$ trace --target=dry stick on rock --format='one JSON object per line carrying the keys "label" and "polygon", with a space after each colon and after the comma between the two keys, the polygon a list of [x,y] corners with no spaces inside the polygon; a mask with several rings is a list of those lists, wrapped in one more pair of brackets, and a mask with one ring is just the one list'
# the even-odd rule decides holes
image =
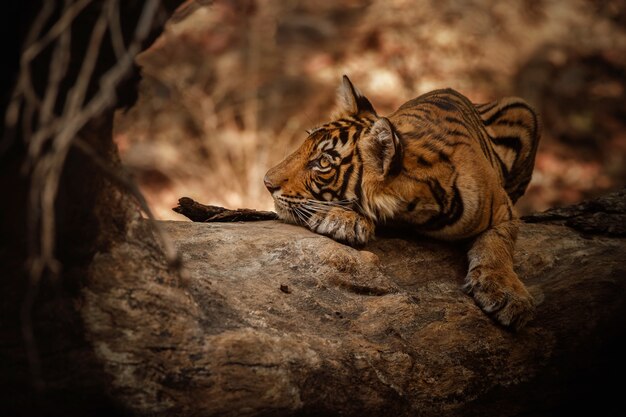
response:
{"label": "dry stick on rock", "polygon": [[179,199],[179,205],[172,210],[185,216],[195,222],[226,222],[249,221],[274,220],[278,218],[276,213],[267,211],[259,211],[252,209],[243,209],[231,210],[216,206],[201,204],[188,197],[183,197]]}

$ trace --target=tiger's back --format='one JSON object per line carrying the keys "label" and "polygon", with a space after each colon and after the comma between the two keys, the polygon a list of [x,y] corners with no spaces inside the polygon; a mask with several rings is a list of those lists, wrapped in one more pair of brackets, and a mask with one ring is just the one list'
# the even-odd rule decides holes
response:
{"label": "tiger's back", "polygon": [[501,100],[475,106],[478,112],[489,137],[492,146],[497,156],[506,179],[505,189],[514,204],[524,193],[531,179],[537,149],[540,138],[540,131],[539,118],[532,108],[522,99],[514,97],[510,97]]}
{"label": "tiger's back", "polygon": [[[400,213],[399,220],[414,224],[423,233],[440,238],[449,239],[465,238],[477,234],[499,220],[493,216],[511,216],[512,205],[523,193],[531,177],[538,140],[537,118],[533,110],[521,99],[509,98],[477,106],[472,104],[466,97],[450,88],[431,92],[409,101],[388,117],[399,136],[403,152],[402,170],[391,189],[400,190],[406,205],[404,210],[397,207],[393,210]],[[432,215],[428,216],[424,208],[432,205]],[[503,196],[503,188],[509,198]],[[414,193],[406,192],[413,187]]]}
{"label": "tiger's back", "polygon": [[[407,126],[406,134],[409,138],[418,135],[427,138],[430,133],[434,133],[433,141],[423,145],[427,148],[437,148],[449,156],[450,149],[456,146],[464,146],[468,137],[473,137],[475,144],[479,145],[482,153],[500,176],[510,198],[515,202],[524,192],[532,174],[534,159],[539,139],[539,122],[535,112],[524,100],[516,97],[509,97],[484,104],[474,105],[464,96],[452,89],[434,90],[404,104],[389,117],[395,127]],[[411,118],[419,123],[410,123]]]}

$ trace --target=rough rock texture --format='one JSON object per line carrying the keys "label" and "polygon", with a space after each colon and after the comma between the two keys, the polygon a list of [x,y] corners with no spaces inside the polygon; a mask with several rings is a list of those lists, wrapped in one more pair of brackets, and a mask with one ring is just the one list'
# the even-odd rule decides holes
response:
{"label": "rough rock texture", "polygon": [[360,251],[297,227],[274,221],[247,223],[162,222],[182,254],[187,274],[181,281],[170,279],[163,267],[148,268],[151,254],[138,243],[147,226],[139,220],[129,228],[137,237],[94,260],[82,310],[88,336],[107,373],[113,377],[111,395],[134,412],[158,415],[246,416],[277,415],[412,416],[501,415],[553,415],[581,409],[601,416],[617,403],[608,374],[625,368],[621,355],[626,299],[626,240],[618,237],[584,236],[564,225],[525,224],[521,230],[516,253],[516,271],[539,302],[536,318],[517,334],[496,325],[460,289],[466,269],[465,247],[394,235],[382,236]]}
{"label": "rough rock texture", "polygon": [[626,188],[621,190],[592,200],[587,200],[575,205],[562,208],[556,208],[523,217],[526,222],[536,222],[562,224],[566,225],[587,234],[603,234],[615,236],[626,236]]}

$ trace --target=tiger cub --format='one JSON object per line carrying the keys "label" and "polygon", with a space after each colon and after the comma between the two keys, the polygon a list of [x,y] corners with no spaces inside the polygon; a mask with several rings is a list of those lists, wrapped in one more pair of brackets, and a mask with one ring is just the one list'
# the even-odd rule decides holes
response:
{"label": "tiger cub", "polygon": [[527,103],[517,97],[476,105],[452,89],[436,90],[409,101],[387,117],[378,116],[369,100],[344,76],[338,92],[338,111],[332,121],[314,129],[298,149],[266,174],[264,182],[273,197],[278,216],[286,221],[303,225],[316,232],[355,246],[363,245],[373,237],[376,225],[392,222],[407,225],[422,235],[445,240],[473,239],[468,255],[469,267],[464,288],[483,310],[503,325],[519,329],[533,316],[534,300],[513,270],[513,251],[519,225],[513,205],[524,192],[530,180],[540,134],[537,114]]}

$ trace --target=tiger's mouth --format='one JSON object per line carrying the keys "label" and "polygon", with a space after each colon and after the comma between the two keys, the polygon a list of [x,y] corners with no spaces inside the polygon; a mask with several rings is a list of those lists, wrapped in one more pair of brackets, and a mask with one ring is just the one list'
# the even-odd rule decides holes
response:
{"label": "tiger's mouth", "polygon": [[307,225],[309,217],[312,213],[303,206],[306,199],[299,197],[290,197],[281,195],[273,196],[276,213],[280,219],[288,223],[302,225]]}
{"label": "tiger's mouth", "polygon": [[357,200],[326,201],[311,199],[303,197],[297,197],[281,195],[273,195],[276,211],[280,219],[289,223],[307,226],[310,224],[311,217],[325,217],[330,210],[348,210],[357,211],[360,206]]}

